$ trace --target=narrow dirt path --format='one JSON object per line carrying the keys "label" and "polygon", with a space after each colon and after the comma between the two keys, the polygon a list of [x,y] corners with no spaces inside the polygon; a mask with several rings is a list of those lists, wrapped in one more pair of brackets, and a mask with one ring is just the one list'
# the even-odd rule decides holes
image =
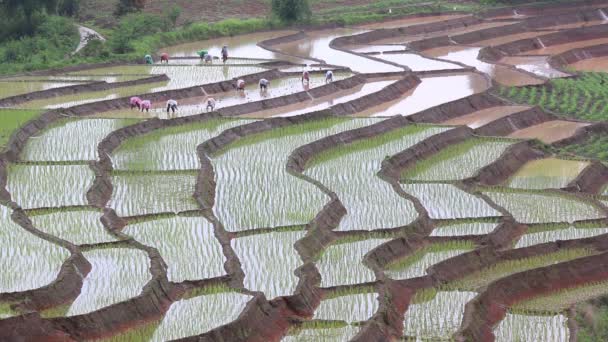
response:
{"label": "narrow dirt path", "polygon": [[90,36],[91,37],[95,37],[100,40],[105,41],[106,39],[100,34],[92,29],[85,27],[81,25],[76,25],[78,29],[80,37],[80,42],[78,46],[74,51],[72,54],[76,54],[77,53],[81,50],[88,44]]}

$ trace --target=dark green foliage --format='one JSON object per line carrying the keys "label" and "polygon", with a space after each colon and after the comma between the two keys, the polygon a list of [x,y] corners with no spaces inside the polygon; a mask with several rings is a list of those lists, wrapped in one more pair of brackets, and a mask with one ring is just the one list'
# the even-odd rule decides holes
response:
{"label": "dark green foliage", "polygon": [[120,16],[130,13],[136,12],[142,10],[145,4],[145,1],[139,0],[119,0],[118,4],[117,2],[116,8],[114,14]]}
{"label": "dark green foliage", "polygon": [[272,0],[272,11],[275,16],[283,21],[287,22],[302,21],[310,19],[311,15],[311,12],[308,0]]}
{"label": "dark green foliage", "polygon": [[598,159],[608,163],[608,136],[604,135],[596,134],[591,136],[585,141],[581,143],[567,146],[563,148],[561,148],[559,152],[566,155],[575,155],[594,159]]}
{"label": "dark green foliage", "polygon": [[[578,335],[578,342],[593,342],[608,341],[608,301],[607,297],[603,297],[595,302],[596,309],[593,310],[593,314],[586,318],[583,318],[580,313],[577,318],[577,322],[579,326]],[[590,322],[591,319],[594,322]]]}
{"label": "dark green foliage", "polygon": [[149,14],[131,14],[124,17],[121,21],[113,36],[109,42],[112,52],[119,54],[123,54],[133,52],[135,51],[134,43],[138,40],[145,36],[154,34],[168,29],[170,25],[167,19]]}
{"label": "dark green foliage", "polygon": [[165,15],[174,28],[177,26],[177,22],[181,14],[182,10],[179,6],[174,5],[174,6],[166,10],[165,11]]}
{"label": "dark green foliage", "polygon": [[56,12],[60,15],[63,16],[74,17],[78,14],[80,7],[80,0],[61,0],[58,4]]}

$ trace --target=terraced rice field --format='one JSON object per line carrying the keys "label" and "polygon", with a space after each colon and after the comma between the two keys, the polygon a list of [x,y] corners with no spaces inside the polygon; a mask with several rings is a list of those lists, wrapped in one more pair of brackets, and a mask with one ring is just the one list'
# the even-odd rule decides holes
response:
{"label": "terraced rice field", "polygon": [[[470,15],[423,15],[361,26],[308,31],[271,31],[162,48],[173,57],[169,65],[121,65],[4,78],[0,86],[0,232],[0,340],[149,341],[190,340],[221,341],[570,341],[582,303],[607,295],[608,266],[608,189],[606,101],[608,30],[585,36],[590,24],[603,22],[598,4],[575,8],[565,2],[547,14],[529,7]],[[232,60],[204,65],[193,54],[204,46],[217,56],[222,45],[230,45]],[[154,100],[150,113],[129,108],[129,97],[136,95]],[[105,80],[104,90],[73,91],[77,85]],[[165,112],[169,95],[180,103],[176,114]],[[532,24],[539,29],[523,32],[499,27]],[[261,92],[257,84],[261,76],[270,79],[269,91]],[[244,93],[232,88],[238,78],[248,79]],[[567,25],[555,25],[555,15],[569,15]],[[303,70],[314,71],[308,85],[299,78]],[[335,79],[326,85],[324,70],[335,70]],[[217,107],[207,113],[208,98],[217,99]],[[164,75],[167,80],[150,82],[144,78]],[[537,41],[537,36],[548,34],[555,38]]]}

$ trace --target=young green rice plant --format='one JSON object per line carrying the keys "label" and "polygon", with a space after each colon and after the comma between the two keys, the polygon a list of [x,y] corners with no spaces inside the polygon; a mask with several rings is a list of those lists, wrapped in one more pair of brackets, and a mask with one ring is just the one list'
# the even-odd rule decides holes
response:
{"label": "young green rice plant", "polygon": [[336,193],[347,210],[347,214],[342,220],[337,229],[342,231],[359,229],[368,230],[404,226],[416,219],[417,213],[412,203],[397,194],[388,183],[379,178],[376,174],[380,169],[383,157],[393,155],[430,136],[446,130],[442,127],[416,126],[412,125],[397,129],[374,138],[362,140],[349,145],[336,147],[321,154],[310,162],[305,174],[319,181]]}
{"label": "young green rice plant", "polygon": [[216,175],[216,204],[213,210],[228,231],[238,231],[259,228],[306,224],[317,214],[329,199],[316,186],[291,175],[286,171],[285,164],[290,153],[297,147],[339,132],[364,126],[376,121],[372,119],[340,119],[317,120],[313,122],[274,129],[264,133],[249,136],[234,143],[221,152],[212,159]]}
{"label": "young green rice plant", "polygon": [[581,173],[589,164],[588,162],[553,158],[545,158],[531,161],[526,164],[513,175],[506,185],[513,188],[534,189],[546,189],[555,188],[557,189],[565,187]]}
{"label": "young green rice plant", "polygon": [[493,162],[501,156],[507,148],[511,146],[515,141],[507,139],[472,138],[462,143],[450,146],[444,149],[430,157],[415,164],[412,168],[408,169],[403,173],[402,178],[422,181],[443,181],[464,179],[474,176],[479,169]]}
{"label": "young green rice plant", "polygon": [[419,199],[428,212],[431,218],[438,219],[463,218],[503,216],[502,214],[490,206],[482,199],[458,189],[456,186],[448,184],[432,184],[412,183],[410,184],[402,184],[403,190],[409,194]]}
{"label": "young green rice plant", "polygon": [[570,334],[567,324],[567,319],[565,316],[558,314],[548,316],[517,314],[507,313],[507,315],[495,329],[496,342],[527,342],[531,341],[540,342],[568,342]]}
{"label": "young green rice plant", "polygon": [[10,209],[0,205],[0,268],[3,274],[0,278],[0,293],[23,291],[31,290],[48,285],[56,279],[61,267],[70,254],[68,250],[39,238],[23,229],[10,219]]}
{"label": "young green rice plant", "polygon": [[378,297],[377,293],[371,292],[373,293],[353,294],[347,294],[323,300],[315,312],[314,319],[323,320],[338,320],[350,323],[355,323],[365,321],[375,314],[379,307]]}
{"label": "young green rice plant", "polygon": [[133,216],[169,212],[176,213],[184,211],[200,209],[192,196],[194,192],[197,174],[196,172],[174,173],[138,173],[114,172],[112,176],[112,183],[114,186],[112,197],[107,205],[111,208],[115,209],[119,216]]}
{"label": "young green rice plant", "polygon": [[87,165],[17,165],[13,164],[9,166],[7,189],[11,194],[14,201],[25,209],[48,207],[87,205],[86,193],[93,183],[94,175]]}
{"label": "young green rice plant", "polygon": [[225,259],[220,242],[215,238],[213,226],[204,217],[171,217],[127,225],[123,232],[142,244],[156,248],[160,253],[168,267],[168,280],[179,283],[188,280],[197,280],[222,276],[226,273],[224,266]]}
{"label": "young green rice plant", "polygon": [[37,229],[70,242],[77,245],[88,244],[95,244],[113,241],[117,239],[105,229],[101,221],[102,211],[90,210],[71,210],[51,211],[39,214],[29,215],[32,222]]}
{"label": "young green rice plant", "polygon": [[452,335],[457,331],[461,324],[464,314],[465,305],[478,294],[474,292],[461,292],[454,291],[450,292],[438,292],[431,300],[421,303],[411,304],[405,314],[404,327],[404,336],[414,336],[419,340],[450,340]]}
{"label": "young green rice plant", "polygon": [[383,243],[390,241],[390,239],[375,238],[360,241],[339,243],[330,246],[325,250],[316,263],[317,268],[322,277],[321,286],[324,287],[355,284],[375,281],[376,278],[372,270],[366,267],[362,262],[365,255],[366,254]]}
{"label": "young green rice plant", "polygon": [[430,236],[453,236],[476,235],[486,235],[490,233],[496,229],[499,223],[485,222],[465,222],[463,223],[459,223],[439,226],[434,229]]}
{"label": "young green rice plant", "polygon": [[573,305],[606,295],[608,292],[608,282],[595,282],[580,286],[561,290],[557,292],[533,298],[533,299],[518,304],[513,308],[518,311],[531,311],[554,312],[561,312],[573,306]]}
{"label": "young green rice plant", "polygon": [[12,81],[0,81],[0,98],[5,98],[28,93],[63,87],[66,87],[74,85],[79,84],[78,82],[71,83],[67,82],[34,81],[19,80]]}
{"label": "young green rice plant", "polygon": [[412,255],[387,266],[385,273],[389,278],[398,280],[401,279],[407,279],[425,276],[428,268],[436,264],[466,252],[471,250],[475,247],[473,243],[467,242],[454,241],[454,242],[441,243],[433,244],[423,248]]}
{"label": "young green rice plant", "polygon": [[0,109],[0,151],[4,149],[10,138],[13,133],[27,122],[33,119],[38,116],[41,112],[38,110],[30,110],[8,109]]}
{"label": "young green rice plant", "polygon": [[144,252],[136,249],[118,248],[109,248],[83,252],[84,256],[92,264],[92,269],[85,279],[80,293],[67,312],[67,317],[89,313],[114,304],[130,299],[139,295],[143,288],[152,277],[149,271],[150,263],[148,255]]}
{"label": "young green rice plant", "polygon": [[229,128],[252,122],[252,120],[214,119],[200,123],[178,126],[155,131],[145,135],[135,137],[124,142],[112,155],[112,164],[116,170],[147,171],[192,170],[200,168],[196,150],[198,145],[215,136]]}
{"label": "young green rice plant", "polygon": [[97,145],[110,133],[121,128],[135,123],[137,121],[131,120],[91,119],[83,119],[81,120],[64,120],[45,131],[39,136],[29,139],[22,154],[22,159],[29,161],[74,161],[97,160]]}
{"label": "young green rice plant", "polygon": [[299,342],[303,341],[314,342],[339,342],[348,341],[355,337],[358,332],[359,332],[360,328],[352,325],[343,325],[335,327],[327,326],[327,324],[323,326],[309,328],[307,323],[307,326],[283,338],[281,342]]}
{"label": "young green rice plant", "polygon": [[241,267],[245,274],[244,284],[247,289],[254,291],[262,291],[268,299],[280,296],[292,295],[295,291],[299,280],[293,272],[303,263],[294,247],[294,243],[305,236],[306,231],[295,231],[293,232],[277,232],[253,235],[232,239],[231,244],[241,263]]}
{"label": "young green rice plant", "polygon": [[21,314],[15,311],[16,310],[11,309],[11,304],[9,303],[0,303],[0,319],[4,319],[14,317],[19,315]]}
{"label": "young green rice plant", "polygon": [[554,242],[560,240],[566,240],[587,238],[608,233],[608,228],[579,228],[571,226],[564,229],[559,229],[537,232],[524,235],[520,238],[516,245],[516,248],[520,248],[550,242]]}
{"label": "young green rice plant", "polygon": [[579,220],[592,219],[599,218],[604,216],[600,210],[591,204],[579,201],[576,198],[563,195],[529,191],[513,191],[492,189],[494,190],[485,192],[491,199],[511,213],[518,222],[527,223],[573,222]]}

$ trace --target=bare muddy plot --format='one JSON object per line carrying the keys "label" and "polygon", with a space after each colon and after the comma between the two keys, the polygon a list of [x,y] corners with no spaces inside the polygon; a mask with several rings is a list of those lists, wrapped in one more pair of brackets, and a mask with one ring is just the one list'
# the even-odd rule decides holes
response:
{"label": "bare muddy plot", "polygon": [[70,206],[87,205],[86,193],[93,183],[94,175],[91,169],[86,165],[10,165],[8,175],[7,189],[11,194],[14,201],[18,203],[21,207],[29,209],[34,208],[59,207]]}
{"label": "bare muddy plot", "polygon": [[238,231],[259,228],[307,224],[330,199],[315,186],[289,174],[285,168],[288,157],[295,148],[317,140],[329,135],[375,123],[375,119],[326,119],[272,130],[268,132],[247,137],[229,146],[212,160],[216,176],[216,198],[214,212],[228,231]]}
{"label": "bare muddy plot", "polygon": [[553,78],[557,78],[571,76],[568,74],[553,68],[548,62],[547,57],[543,56],[515,56],[513,57],[506,57],[501,59],[501,63],[505,63],[513,66],[519,69],[521,69],[542,77]]}
{"label": "bare muddy plot", "polygon": [[380,53],[390,51],[401,51],[406,52],[406,45],[373,45],[351,45],[345,46],[348,50],[359,53]]}
{"label": "bare muddy plot", "polygon": [[306,231],[295,231],[293,232],[276,232],[264,234],[259,234],[233,239],[231,244],[241,263],[241,267],[245,274],[244,284],[246,289],[254,291],[262,291],[268,299],[280,296],[287,296],[295,293],[299,278],[295,276],[294,271],[303,263],[294,247],[295,242],[304,237]]}
{"label": "bare muddy plot", "polygon": [[566,187],[572,181],[590,164],[587,162],[566,160],[554,158],[543,159],[531,161],[526,164],[513,175],[508,182],[507,186],[512,188],[535,189],[549,189],[553,188],[557,189]]}
{"label": "bare muddy plot", "polygon": [[516,41],[521,40],[532,38],[548,34],[558,32],[556,31],[534,31],[532,32],[528,32],[502,36],[485,40],[475,42],[474,44],[480,46],[495,46],[505,44]]}
{"label": "bare muddy plot", "polygon": [[550,46],[543,48],[522,53],[522,55],[557,55],[567,51],[575,49],[580,48],[597,45],[608,44],[608,38],[600,38],[594,39],[582,40],[575,42]]}
{"label": "bare muddy plot", "polygon": [[427,275],[427,269],[433,265],[474,249],[474,245],[470,243],[456,242],[451,242],[447,243],[442,243],[432,244],[417,251],[414,254],[388,265],[385,271],[386,276],[394,280],[408,279],[420,277]]}
{"label": "bare muddy plot", "polygon": [[511,137],[521,139],[537,139],[547,144],[550,144],[560,140],[568,138],[575,134],[578,129],[588,126],[589,123],[557,120],[549,121],[520,130],[516,131],[508,136]]}
{"label": "bare muddy plot", "polygon": [[78,245],[89,244],[95,244],[116,241],[116,237],[109,233],[101,222],[102,212],[98,210],[73,210],[51,211],[29,216],[35,228],[46,233]]}
{"label": "bare muddy plot", "polygon": [[342,219],[337,229],[342,231],[353,230],[372,230],[382,228],[392,228],[407,225],[417,218],[418,214],[412,203],[395,193],[390,184],[380,178],[376,174],[380,169],[383,157],[393,155],[433,135],[448,129],[440,127],[408,126],[373,138],[329,150],[313,159],[305,174],[317,180],[336,193],[348,212]]}
{"label": "bare muddy plot", "polygon": [[380,23],[373,23],[358,25],[357,27],[364,29],[374,30],[381,29],[387,29],[405,27],[443,21],[448,20],[466,17],[470,15],[462,14],[446,14],[444,15],[440,15],[418,16],[408,17],[400,19],[390,20],[384,21]]}
{"label": "bare muddy plot", "polygon": [[220,242],[215,238],[213,226],[203,217],[173,217],[164,219],[159,219],[132,224],[126,227],[123,232],[145,245],[156,248],[160,253],[168,267],[167,271],[168,279],[174,282],[182,282],[188,280],[198,280],[217,277],[227,274],[224,268],[225,257]]}
{"label": "bare muddy plot", "polygon": [[608,72],[608,56],[606,57],[600,57],[582,60],[569,65],[569,69],[570,68],[577,71],[602,72]]}
{"label": "bare muddy plot", "polygon": [[0,205],[0,268],[2,272],[0,279],[0,293],[6,293],[30,290],[46,286],[55,280],[63,264],[70,255],[68,250],[38,237],[30,233],[12,221],[10,217],[10,209]]}
{"label": "bare muddy plot", "polygon": [[18,95],[39,91],[57,88],[70,86],[75,85],[80,83],[59,82],[43,81],[32,81],[16,80],[14,81],[0,81],[0,98],[5,98]]}
{"label": "bare muddy plot", "polygon": [[474,129],[481,127],[496,120],[531,108],[527,106],[497,106],[481,110],[462,116],[458,117],[442,122],[445,125],[466,125]]}
{"label": "bare muddy plot", "polygon": [[544,341],[565,342],[569,341],[570,334],[567,323],[567,318],[563,315],[559,314],[543,316],[539,316],[508,313],[495,330],[496,342],[525,341]]}
{"label": "bare muddy plot", "polygon": [[521,248],[539,244],[561,240],[581,239],[600,235],[608,233],[608,228],[593,228],[569,226],[565,228],[556,228],[535,232],[531,232],[522,236],[518,241],[515,248]]}
{"label": "bare muddy plot", "polygon": [[463,68],[459,65],[455,64],[436,60],[420,56],[420,55],[412,53],[386,53],[379,55],[373,55],[374,57],[382,59],[403,66],[410,68],[413,71],[444,70],[447,69],[456,69]]}

